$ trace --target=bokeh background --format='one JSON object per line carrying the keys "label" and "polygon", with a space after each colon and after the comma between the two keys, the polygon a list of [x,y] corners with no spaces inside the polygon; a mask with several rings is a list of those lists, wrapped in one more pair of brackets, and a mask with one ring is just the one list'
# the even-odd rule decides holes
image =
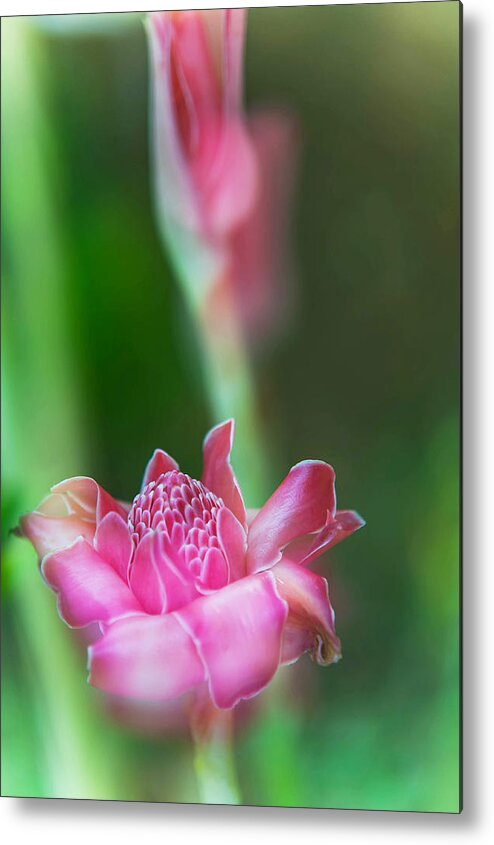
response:
{"label": "bokeh background", "polygon": [[[297,116],[301,143],[292,235],[297,283],[285,329],[253,356],[270,456],[272,488],[296,460],[312,456],[330,461],[336,469],[339,505],[358,509],[368,521],[365,529],[330,553],[322,566],[330,580],[344,660],[323,671],[307,658],[281,672],[281,680],[238,714],[236,756],[243,797],[248,804],[455,812],[459,805],[459,372],[460,267],[459,252],[459,6],[457,2],[256,9],[249,13],[246,65],[247,105],[282,104]],[[2,20],[3,372],[3,507],[2,794],[180,801],[196,801],[190,742],[173,712],[165,730],[157,713],[130,713],[86,685],[84,644],[57,619],[54,596],[42,585],[32,547],[10,534],[22,512],[33,509],[54,482],[75,474],[92,475],[118,498],[132,499],[151,451],[158,445],[171,452],[193,476],[200,472],[200,441],[211,423],[198,356],[187,312],[155,231],[149,185],[147,48],[140,15]]]}

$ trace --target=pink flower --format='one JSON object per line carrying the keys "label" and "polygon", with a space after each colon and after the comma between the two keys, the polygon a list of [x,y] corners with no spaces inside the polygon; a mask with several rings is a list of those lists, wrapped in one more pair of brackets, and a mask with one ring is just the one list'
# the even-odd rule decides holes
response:
{"label": "pink flower", "polygon": [[156,450],[146,468],[142,488],[130,506],[116,501],[92,479],[79,476],[57,484],[38,509],[21,520],[21,530],[39,552],[44,579],[58,595],[58,612],[71,628],[99,624],[101,635],[89,648],[89,681],[107,693],[150,701],[170,700],[190,691],[208,691],[215,707],[229,709],[241,700],[255,695],[269,683],[279,666],[295,661],[307,650],[320,665],[336,661],[341,653],[325,579],[306,568],[315,558],[364,524],[355,512],[335,510],[334,471],[327,463],[311,460],[297,464],[259,512],[247,512],[229,460],[233,437],[233,420],[214,427],[205,438],[203,480],[192,480],[165,451]]}
{"label": "pink flower", "polygon": [[242,109],[243,56],[246,9],[199,11],[168,11],[152,13],[148,17],[151,55],[154,177],[155,197],[162,230],[179,272],[194,301],[202,302],[211,285],[229,283],[232,287],[244,326],[259,330],[273,317],[269,312],[275,297],[272,287],[282,265],[281,249],[288,196],[292,180],[294,137],[293,127],[285,115],[274,112],[262,113],[247,122]]}

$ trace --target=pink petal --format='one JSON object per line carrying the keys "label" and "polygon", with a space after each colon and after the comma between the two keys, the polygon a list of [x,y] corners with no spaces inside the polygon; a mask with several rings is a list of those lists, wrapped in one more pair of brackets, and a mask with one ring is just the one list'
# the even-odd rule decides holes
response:
{"label": "pink petal", "polygon": [[220,708],[227,709],[233,707],[241,698],[248,698],[260,692],[272,679],[280,662],[282,632],[288,610],[286,602],[279,596],[272,573],[263,573],[259,575],[244,578],[183,608],[175,614],[190,633],[206,668],[210,694],[214,704]]}
{"label": "pink petal", "polygon": [[223,238],[235,230],[247,217],[253,211],[259,190],[259,170],[254,148],[243,121],[235,116],[225,120],[212,116],[203,125],[201,143],[190,163],[194,181],[201,198],[205,230],[211,238]]}
{"label": "pink petal", "polygon": [[89,649],[89,683],[109,693],[149,701],[167,700],[175,698],[205,681],[205,671],[192,639],[173,614],[157,616],[140,615],[117,621],[110,625],[103,637]]}
{"label": "pink petal", "polygon": [[335,510],[334,471],[326,462],[307,460],[295,465],[282,483],[253,520],[248,533],[247,568],[248,572],[257,572],[270,567],[280,560],[282,551],[289,543],[301,536],[321,529],[327,522],[328,514],[333,515]]}
{"label": "pink petal", "polygon": [[58,595],[58,606],[60,614],[70,627],[82,627],[93,622],[108,622],[123,615],[143,611],[127,585],[117,574],[112,566],[104,560],[86,540],[79,538],[69,547],[46,556],[42,561],[41,570],[46,581]]}
{"label": "pink petal", "polygon": [[156,449],[153,454],[146,467],[141,488],[141,492],[152,481],[156,481],[160,475],[173,470],[178,470],[179,466],[173,458],[161,449]]}
{"label": "pink petal", "polygon": [[197,589],[203,594],[208,594],[217,590],[221,589],[227,585],[229,581],[229,567],[228,562],[224,554],[218,548],[209,548],[205,554],[204,561],[200,577],[196,581]]}
{"label": "pink petal", "polygon": [[131,566],[129,578],[131,590],[139,601],[146,613],[154,615],[162,613],[166,605],[166,596],[158,565],[154,552],[155,534],[150,532],[139,543]]}
{"label": "pink petal", "polygon": [[203,123],[213,115],[218,115],[221,103],[220,90],[220,81],[215,66],[219,57],[214,55],[211,51],[203,18],[200,12],[191,10],[168,15],[171,20],[172,32],[171,43],[172,81],[174,97],[174,111],[181,135],[182,144],[190,159],[202,141]]}
{"label": "pink petal", "polygon": [[33,545],[40,559],[55,550],[64,548],[69,545],[78,537],[83,537],[91,543],[93,539],[95,528],[94,522],[87,520],[81,520],[79,516],[51,517],[37,511],[20,518],[20,531]]}
{"label": "pink petal", "polygon": [[365,525],[364,521],[356,511],[336,511],[335,517],[330,519],[327,524],[317,534],[307,535],[286,547],[283,556],[283,560],[287,559],[290,562],[306,566],[310,564],[317,558],[329,549],[340,542]]}
{"label": "pink petal", "polygon": [[323,666],[336,661],[340,658],[340,642],[335,632],[334,621],[334,613],[329,600],[327,580],[297,564],[282,562],[277,564],[271,571],[275,578],[279,593],[288,604],[289,612],[284,632],[282,663],[291,663],[306,651],[311,651],[313,658]]}
{"label": "pink petal", "polygon": [[67,496],[61,493],[51,493],[45,497],[37,508],[37,512],[52,518],[63,518],[74,515],[84,516],[80,509],[68,500]]}
{"label": "pink petal", "polygon": [[171,549],[167,547],[166,539],[160,533],[150,532],[139,542],[130,570],[130,587],[148,614],[168,613],[188,603],[197,597],[198,593],[191,578],[179,560],[175,559]]}
{"label": "pink petal", "polygon": [[155,556],[159,563],[161,577],[165,592],[166,602],[164,610],[168,613],[182,607],[195,599],[198,595],[195,582],[188,569],[183,553],[177,553],[168,539],[162,534],[157,533],[155,537]]}
{"label": "pink petal", "polygon": [[92,478],[80,476],[68,479],[63,481],[51,488],[53,493],[59,493],[67,497],[70,503],[82,517],[94,520],[98,524],[107,513],[114,511],[125,518],[126,514],[125,508],[108,493]]}
{"label": "pink petal", "polygon": [[146,612],[152,614],[162,613],[166,603],[166,595],[154,554],[154,534],[148,533],[139,544],[129,573],[130,588]]}
{"label": "pink petal", "polygon": [[233,446],[234,430],[234,420],[229,420],[214,427],[205,438],[203,446],[203,468],[202,481],[206,487],[222,499],[225,504],[244,527],[246,518],[244,505],[239,486],[230,463],[230,454]]}
{"label": "pink petal", "polygon": [[218,514],[217,523],[217,534],[220,546],[229,564],[230,574],[230,581],[235,581],[245,576],[245,560],[247,544],[247,538],[245,530],[229,508],[221,508]]}
{"label": "pink petal", "polygon": [[110,564],[124,581],[127,583],[128,569],[133,550],[133,544],[127,523],[120,515],[114,512],[109,512],[99,524],[94,539],[94,545],[100,556]]}

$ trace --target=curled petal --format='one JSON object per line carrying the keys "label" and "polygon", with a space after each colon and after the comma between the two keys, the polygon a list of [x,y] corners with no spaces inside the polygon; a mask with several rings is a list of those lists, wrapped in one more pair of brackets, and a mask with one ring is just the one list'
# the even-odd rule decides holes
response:
{"label": "curled petal", "polygon": [[126,518],[126,509],[108,493],[92,478],[80,476],[71,478],[63,481],[51,488],[53,493],[63,494],[68,499],[70,504],[80,516],[92,520],[97,524],[103,519],[106,514],[113,511]]}
{"label": "curled petal", "polygon": [[202,482],[210,490],[222,499],[225,504],[244,527],[246,519],[245,509],[239,486],[230,463],[230,454],[233,446],[234,428],[234,420],[228,420],[212,429],[205,438],[203,446],[203,467]]}
{"label": "curled petal", "polygon": [[211,595],[200,599],[183,608],[175,614],[192,637],[206,670],[210,694],[214,704],[221,709],[232,708],[241,698],[249,698],[261,691],[273,677],[280,663],[282,633],[288,610],[287,602],[280,597],[272,573],[264,573],[244,578]]}
{"label": "curled petal", "polygon": [[117,618],[133,613],[140,612],[142,608],[128,586],[119,576],[111,565],[102,558],[86,540],[79,538],[69,547],[46,556],[42,561],[41,570],[46,581],[58,595],[58,606],[60,615],[70,627],[82,627],[94,622],[109,622]]}
{"label": "curled petal", "polygon": [[98,526],[94,540],[94,545],[100,556],[110,564],[124,581],[127,582],[128,569],[133,551],[133,544],[126,521],[118,514],[112,511],[105,516]]}
{"label": "curled petal", "polygon": [[69,502],[69,499],[64,494],[58,493],[50,493],[40,504],[37,509],[37,513],[40,513],[47,517],[54,518],[63,518],[78,515],[83,517],[84,515],[77,506]]}
{"label": "curled petal", "polygon": [[146,467],[142,484],[141,491],[152,481],[156,481],[160,475],[173,470],[178,470],[179,466],[173,458],[164,451],[160,449],[156,449],[153,454]]}
{"label": "curled petal", "polygon": [[318,533],[306,536],[289,545],[284,552],[283,559],[306,566],[311,564],[315,559],[365,525],[365,522],[356,511],[337,511],[334,518],[330,518],[325,526]]}
{"label": "curled petal", "polygon": [[275,578],[279,593],[287,602],[289,610],[283,637],[283,648],[282,663],[291,663],[306,651],[310,651],[314,660],[323,666],[337,661],[340,656],[340,642],[336,634],[334,624],[334,613],[329,600],[327,580],[295,563],[280,562],[271,571]]}
{"label": "curled petal", "polygon": [[90,520],[84,520],[77,516],[55,517],[47,516],[38,510],[20,518],[20,533],[32,543],[40,559],[50,553],[68,546],[78,537],[84,537],[89,543],[93,540],[95,528],[94,522]]}
{"label": "curled petal", "polygon": [[248,572],[257,572],[271,567],[281,558],[282,550],[291,542],[301,536],[321,529],[327,523],[328,515],[333,515],[335,511],[334,474],[332,467],[321,461],[308,460],[301,462],[293,467],[286,478],[270,498],[251,523],[248,534],[247,567]]}
{"label": "curled petal", "polygon": [[138,615],[117,621],[110,625],[104,635],[89,650],[89,682],[107,693],[151,701],[174,699],[205,681],[205,670],[192,639],[177,619],[175,614],[159,615]]}

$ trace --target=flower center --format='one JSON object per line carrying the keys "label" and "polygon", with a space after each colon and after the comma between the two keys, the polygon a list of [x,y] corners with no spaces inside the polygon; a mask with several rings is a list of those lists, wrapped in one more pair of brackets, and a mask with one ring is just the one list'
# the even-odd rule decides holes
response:
{"label": "flower center", "polygon": [[145,536],[151,532],[155,532],[165,536],[174,550],[185,550],[188,562],[203,562],[208,550],[220,548],[217,536],[217,519],[219,510],[225,507],[223,501],[205,487],[202,483],[177,470],[172,470],[159,476],[157,480],[149,482],[142,492],[135,497],[128,515],[128,525],[136,549]]}

